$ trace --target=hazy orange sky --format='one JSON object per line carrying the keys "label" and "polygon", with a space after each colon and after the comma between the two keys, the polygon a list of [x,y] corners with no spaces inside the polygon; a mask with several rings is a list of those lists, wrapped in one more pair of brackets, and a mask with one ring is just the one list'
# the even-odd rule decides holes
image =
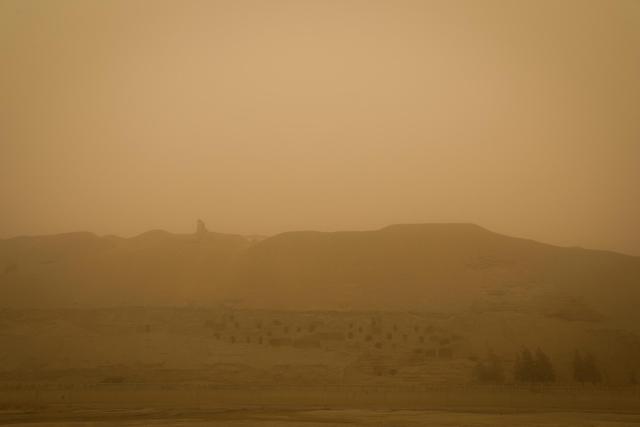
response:
{"label": "hazy orange sky", "polygon": [[264,1],[0,0],[0,237],[84,230],[128,236],[158,227],[179,233],[195,230],[195,218],[203,218],[211,231],[270,234],[295,229],[339,230],[377,228],[394,222],[473,222],[499,232],[553,243],[615,250],[640,255],[640,1],[539,1],[274,0]]}

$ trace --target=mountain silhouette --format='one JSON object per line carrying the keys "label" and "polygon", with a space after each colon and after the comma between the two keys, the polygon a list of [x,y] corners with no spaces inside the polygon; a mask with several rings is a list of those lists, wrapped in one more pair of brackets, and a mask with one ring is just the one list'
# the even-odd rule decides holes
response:
{"label": "mountain silhouette", "polygon": [[83,307],[87,306],[216,304],[232,301],[240,307],[307,310],[317,309],[340,310],[418,310],[440,312],[467,310],[508,310],[534,312],[579,321],[608,321],[627,328],[640,324],[636,309],[640,296],[640,258],[611,252],[553,246],[529,240],[505,236],[472,224],[408,224],[390,226],[374,231],[319,232],[311,231],[287,232],[263,239],[210,232],[201,227],[196,234],[174,234],[159,230],[150,231],[132,238],[100,237],[87,232],[0,240],[0,305],[4,307]]}

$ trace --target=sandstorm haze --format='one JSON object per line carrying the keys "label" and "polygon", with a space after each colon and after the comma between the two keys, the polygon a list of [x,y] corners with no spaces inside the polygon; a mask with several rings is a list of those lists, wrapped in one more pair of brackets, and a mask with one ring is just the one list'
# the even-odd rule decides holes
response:
{"label": "sandstorm haze", "polygon": [[640,426],[640,0],[498,0],[0,0],[0,423],[55,427],[79,421],[93,425],[170,426],[444,425],[541,426]]}
{"label": "sandstorm haze", "polygon": [[502,233],[558,244],[607,249],[640,255],[640,118],[640,4],[635,1],[426,2],[422,1],[34,1],[0,0],[0,237],[81,230],[128,236],[156,228],[190,233],[196,218],[202,217],[212,231],[267,234],[299,229],[332,230],[378,228],[391,223],[472,222]]}

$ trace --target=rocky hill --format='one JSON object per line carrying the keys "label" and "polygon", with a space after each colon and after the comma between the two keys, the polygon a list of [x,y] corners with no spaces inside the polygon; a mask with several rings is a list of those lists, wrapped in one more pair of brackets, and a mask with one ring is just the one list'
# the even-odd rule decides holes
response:
{"label": "rocky hill", "polygon": [[373,231],[323,233],[306,231],[285,233],[268,238],[247,237],[209,232],[202,223],[195,234],[180,235],[154,230],[129,239],[80,233],[0,240],[0,345],[4,379],[51,376],[68,376],[101,381],[111,378],[129,381],[217,379],[232,383],[341,381],[433,383],[471,381],[474,366],[490,353],[497,355],[511,376],[517,353],[523,348],[543,348],[554,364],[559,381],[572,381],[572,358],[576,349],[594,354],[608,383],[625,384],[640,367],[640,317],[636,308],[640,302],[640,258],[608,252],[559,247],[501,235],[471,224],[396,225]]}
{"label": "rocky hill", "polygon": [[111,236],[99,237],[91,233],[78,233],[33,237],[19,237],[0,241],[0,306],[34,308],[73,307],[103,307],[108,306],[211,304],[217,302],[224,293],[223,287],[230,283],[236,259],[250,245],[250,241],[242,236],[205,232],[181,236],[156,229],[128,239]]}
{"label": "rocky hill", "polygon": [[243,257],[238,284],[244,291],[243,302],[264,307],[322,309],[365,309],[455,311],[467,309],[533,311],[574,320],[597,320],[603,318],[630,326],[640,323],[635,307],[640,303],[640,258],[608,252],[559,247],[501,235],[471,224],[420,224],[391,226],[375,231],[326,233],[312,232],[294,232],[277,235],[249,248]]}
{"label": "rocky hill", "polygon": [[302,310],[424,310],[434,312],[457,312],[466,310],[534,312],[575,321],[608,321],[618,327],[631,328],[640,323],[636,308],[640,300],[640,258],[602,251],[559,247],[501,235],[472,224],[433,224],[395,225],[373,231],[323,233],[307,231],[283,233],[269,238],[259,239],[209,232],[202,223],[195,234],[178,235],[162,231],[151,231],[129,239],[80,233],[0,240],[0,304],[5,307],[75,307],[233,304],[237,307]]}

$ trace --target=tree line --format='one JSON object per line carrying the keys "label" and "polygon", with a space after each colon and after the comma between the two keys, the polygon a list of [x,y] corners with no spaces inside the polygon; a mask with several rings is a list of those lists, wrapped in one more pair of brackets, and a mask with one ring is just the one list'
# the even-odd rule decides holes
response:
{"label": "tree line", "polygon": [[[529,348],[524,348],[517,354],[513,368],[513,378],[515,382],[524,383],[551,383],[556,381],[556,373],[552,361],[540,347],[533,352]],[[486,358],[477,362],[473,370],[473,377],[475,381],[482,383],[490,383],[499,384],[505,382],[506,377],[503,360],[494,353],[490,351]],[[581,383],[591,383],[596,384],[602,382],[602,376],[594,356],[589,352],[575,351],[573,360],[572,369],[574,381]]]}

